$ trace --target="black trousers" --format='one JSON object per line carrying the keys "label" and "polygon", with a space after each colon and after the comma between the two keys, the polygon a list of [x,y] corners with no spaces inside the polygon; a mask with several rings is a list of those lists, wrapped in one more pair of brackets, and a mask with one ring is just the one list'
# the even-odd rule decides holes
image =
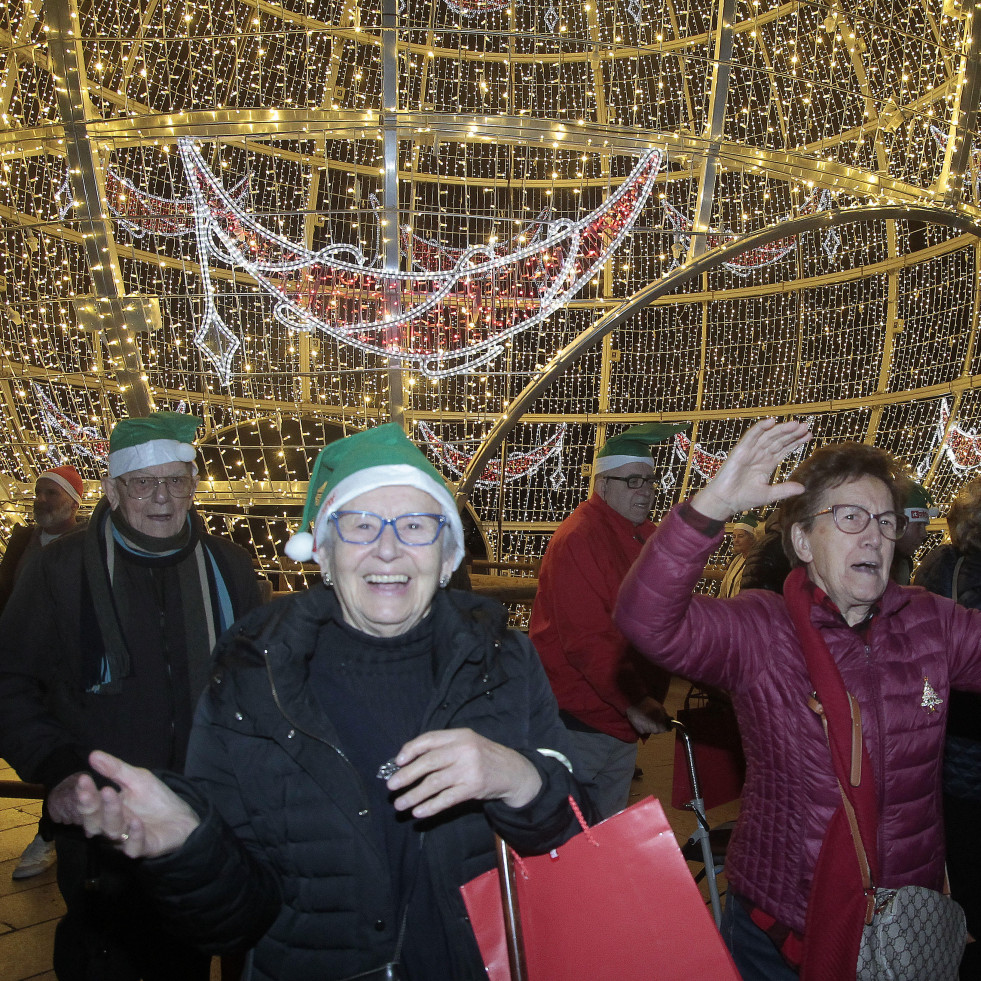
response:
{"label": "black trousers", "polygon": [[132,861],[95,841],[59,835],[56,840],[58,857],[57,878],[68,911],[56,929],[54,948],[54,970],[60,981],[209,981],[211,956],[200,953],[159,928],[152,910],[141,893]]}

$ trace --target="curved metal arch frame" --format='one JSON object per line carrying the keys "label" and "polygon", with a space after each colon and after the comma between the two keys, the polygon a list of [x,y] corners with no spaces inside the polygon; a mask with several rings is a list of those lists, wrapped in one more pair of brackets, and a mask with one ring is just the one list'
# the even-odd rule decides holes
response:
{"label": "curved metal arch frame", "polygon": [[[922,188],[884,174],[790,150],[751,148],[723,138],[714,143],[705,137],[659,130],[632,130],[594,123],[583,124],[518,116],[489,116],[403,111],[387,114],[391,131],[398,141],[434,139],[480,144],[489,141],[518,145],[537,145],[578,152],[639,154],[655,145],[682,157],[700,157],[712,150],[723,168],[765,173],[782,180],[812,181],[820,186],[889,203],[916,205],[925,198],[940,201],[947,187]],[[339,110],[199,110],[173,114],[84,120],[77,127],[93,145],[104,147],[173,143],[180,135],[205,140],[257,141],[278,138],[309,139],[318,133],[328,139],[382,139],[386,121],[378,114]],[[0,160],[63,152],[64,124],[48,124],[25,130],[0,131]],[[981,214],[976,205],[959,203],[958,209]],[[687,179],[688,175],[667,173],[661,179]]]}
{"label": "curved metal arch frame", "polygon": [[[666,294],[684,285],[741,253],[791,236],[874,220],[910,219],[953,228],[981,237],[981,224],[971,216],[938,207],[922,205],[871,205],[844,209],[835,209],[787,221],[758,231],[707,252],[638,292],[601,318],[555,355],[545,367],[535,374],[518,396],[513,400],[470,461],[454,494],[459,505],[468,498],[479,475],[510,433],[520,421],[526,409],[544,390],[582,354],[631,317]],[[680,413],[670,413],[663,418],[682,418]],[[765,407],[759,407],[758,414],[767,415]]]}

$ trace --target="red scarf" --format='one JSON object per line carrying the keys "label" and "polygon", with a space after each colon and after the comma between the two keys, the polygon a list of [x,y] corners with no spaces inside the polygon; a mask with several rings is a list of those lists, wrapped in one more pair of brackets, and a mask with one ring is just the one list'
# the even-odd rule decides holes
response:
{"label": "red scarf", "polygon": [[[854,981],[858,952],[867,904],[861,872],[843,804],[834,814],[826,829],[813,877],[806,918],[801,980],[809,981]],[[873,884],[877,881],[877,841],[878,807],[871,761],[863,743],[861,758],[861,778],[856,787],[851,785],[851,709],[845,685],[821,633],[811,622],[811,608],[817,603],[816,588],[800,566],[787,577],[783,595],[802,646],[808,673],[827,720],[829,745],[834,772],[853,808],[868,859]]]}

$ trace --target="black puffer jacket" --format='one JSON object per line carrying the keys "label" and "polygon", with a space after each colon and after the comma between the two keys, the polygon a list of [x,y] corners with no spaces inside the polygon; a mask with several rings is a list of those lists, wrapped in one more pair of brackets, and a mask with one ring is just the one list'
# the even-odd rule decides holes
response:
{"label": "black puffer jacket", "polygon": [[[400,916],[393,905],[385,859],[370,836],[368,800],[362,780],[344,755],[343,742],[308,687],[309,664],[322,625],[341,616],[333,592],[320,587],[258,610],[235,627],[217,646],[218,667],[212,686],[199,707],[186,770],[194,783],[172,782],[206,818],[178,854],[145,863],[149,887],[156,892],[168,924],[213,952],[255,944],[247,978],[290,981],[331,981],[376,968],[389,960],[395,948]],[[523,635],[507,629],[505,611],[495,603],[456,591],[438,593],[433,605],[434,636],[438,638],[436,693],[425,715],[422,731],[466,727],[524,753],[541,772],[543,791],[525,808],[511,809],[499,802],[465,804],[431,821],[422,855],[435,885],[437,908],[431,912],[442,921],[455,962],[451,981],[486,977],[457,887],[493,866],[493,829],[523,852],[545,852],[579,830],[566,798],[573,793],[590,813],[577,782],[559,759],[537,752],[544,747],[570,756],[553,697],[535,651]]]}

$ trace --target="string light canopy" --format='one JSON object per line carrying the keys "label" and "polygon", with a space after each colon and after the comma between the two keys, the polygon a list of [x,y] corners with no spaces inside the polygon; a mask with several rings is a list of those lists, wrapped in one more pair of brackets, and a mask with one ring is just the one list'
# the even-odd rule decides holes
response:
{"label": "string light canopy", "polygon": [[311,460],[324,440],[395,418],[466,493],[480,544],[496,558],[539,557],[555,527],[588,492],[595,450],[627,425],[656,420],[690,423],[685,442],[655,447],[660,512],[707,480],[744,429],[761,415],[807,416],[819,443],[851,437],[881,444],[906,459],[943,505],[973,471],[979,422],[978,387],[979,37],[973,6],[954,1],[790,4],[772,0],[665,0],[661,3],[443,0],[400,5],[396,0],[205,0],[136,4],[119,0],[9,1],[0,12],[0,497],[0,542],[28,512],[34,477],[56,457],[80,468],[94,504],[105,438],[118,418],[182,404],[201,418],[208,473],[199,505],[213,527],[251,546],[261,567],[279,571],[281,545],[303,498]]}

